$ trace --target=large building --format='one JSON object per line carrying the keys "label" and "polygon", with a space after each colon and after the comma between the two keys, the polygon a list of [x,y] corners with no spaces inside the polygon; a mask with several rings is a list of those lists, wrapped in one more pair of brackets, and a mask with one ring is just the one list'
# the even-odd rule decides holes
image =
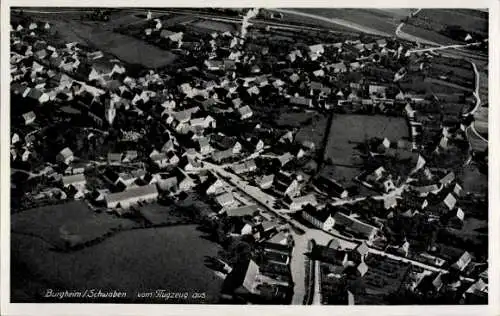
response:
{"label": "large building", "polygon": [[150,185],[131,188],[126,191],[110,194],[105,197],[107,208],[120,208],[127,209],[136,204],[140,202],[151,202],[157,199],[159,194],[155,183]]}
{"label": "large building", "polygon": [[355,235],[356,237],[365,239],[371,242],[375,237],[378,232],[377,228],[373,226],[363,222],[353,217],[352,217],[340,212],[336,212],[333,218],[335,228],[339,227],[343,231]]}

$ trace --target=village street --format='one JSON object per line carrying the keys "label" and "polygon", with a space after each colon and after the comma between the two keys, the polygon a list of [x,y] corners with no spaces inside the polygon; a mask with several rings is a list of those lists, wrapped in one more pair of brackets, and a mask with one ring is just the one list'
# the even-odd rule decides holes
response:
{"label": "village street", "polygon": [[[238,189],[263,206],[269,211],[283,219],[294,227],[301,228],[305,233],[300,235],[292,230],[295,243],[291,259],[291,272],[295,283],[294,290],[294,295],[292,304],[302,304],[306,292],[305,283],[306,268],[305,264],[308,240],[313,239],[320,245],[326,245],[331,240],[335,238],[343,249],[352,249],[359,245],[360,241],[347,238],[343,236],[337,231],[325,231],[313,228],[307,227],[291,217],[285,209],[278,209],[274,207],[275,198],[269,195],[258,188],[249,184],[236,175],[225,170],[223,166],[219,166],[208,162],[204,162],[205,166],[216,173]],[[387,257],[391,259],[410,264],[432,271],[447,273],[448,270],[440,268],[415,260],[392,254],[370,247],[370,253]],[[387,194],[373,197],[378,200],[392,198],[401,194],[407,185],[403,184],[395,190]],[[353,202],[353,200],[347,199],[348,200],[336,202],[336,205],[340,205]],[[472,280],[468,278],[461,278],[468,281]],[[315,279],[315,282],[319,280]]]}

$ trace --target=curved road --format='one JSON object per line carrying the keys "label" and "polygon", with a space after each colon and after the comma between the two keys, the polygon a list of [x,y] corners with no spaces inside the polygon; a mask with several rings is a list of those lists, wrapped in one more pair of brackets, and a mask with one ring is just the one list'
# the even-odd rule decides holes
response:
{"label": "curved road", "polygon": [[[405,23],[403,22],[398,25],[395,32],[396,36],[410,41],[417,42],[425,43],[431,45],[438,46],[424,49],[410,50],[407,52],[411,53],[420,52],[441,50],[450,49],[454,49],[477,45],[479,45],[482,43],[475,43],[460,45],[443,45],[414,36],[410,35],[401,31]],[[475,90],[473,94],[476,99],[476,104],[474,108],[469,112],[464,115],[473,115],[479,109],[481,105],[481,101],[479,96],[480,76],[477,66],[472,60],[468,60],[471,64],[473,68],[475,74],[476,82],[475,86]],[[488,143],[488,140],[478,133],[474,125],[473,121],[470,126],[466,129],[471,131],[479,140],[485,142],[486,147]],[[423,9],[418,9],[410,14],[409,18],[413,17]],[[456,56],[450,55],[454,57]]]}
{"label": "curved road", "polygon": [[[345,237],[330,233],[317,229],[311,229],[301,224],[286,214],[280,213],[284,210],[275,209],[273,205],[274,199],[263,192],[258,188],[249,185],[230,172],[225,171],[221,166],[206,163],[210,168],[220,175],[229,178],[232,185],[233,185],[264,206],[269,210],[293,225],[302,228],[306,233],[302,235],[294,234],[295,242],[295,246],[292,253],[291,270],[295,281],[293,304],[302,304],[305,291],[304,285],[305,269],[304,265],[307,248],[307,240],[314,239],[320,244],[326,245],[332,238],[338,239],[342,248],[351,249],[358,245],[359,241],[350,241]],[[272,9],[278,12],[298,15],[316,19],[325,22],[340,25],[358,31],[383,36],[394,36],[378,30],[353,23],[344,20],[328,18],[306,13],[285,9]],[[392,259],[413,264],[432,271],[448,272],[446,270],[410,259],[386,253],[380,250],[370,248],[370,252],[376,254],[388,257]],[[443,46],[438,44],[405,34],[400,30],[405,23],[401,23],[396,30],[396,35],[402,38],[407,37],[413,39],[410,41],[417,41],[438,46]],[[62,12],[38,11],[35,13],[60,13]],[[477,108],[480,102],[478,94],[476,96],[478,101],[475,108]],[[420,9],[410,14],[411,16],[419,12]],[[85,12],[81,10],[75,10],[75,12]]]}
{"label": "curved road", "polygon": [[[273,11],[307,17],[329,23],[340,25],[357,31],[384,36],[392,36],[392,34],[385,33],[372,28],[367,27],[343,20],[323,17],[314,14],[306,13],[288,9],[270,9]],[[437,46],[435,47],[422,49],[410,50],[407,52],[411,53],[440,50],[452,49],[456,49],[481,44],[479,43],[475,43],[460,45],[444,45],[402,32],[402,29],[405,23],[401,22],[395,30],[396,37],[409,41],[423,43],[428,45]],[[472,61],[469,60],[473,67],[476,79],[476,86],[474,94],[476,100],[476,104],[473,110],[467,114],[473,114],[481,107],[481,101],[479,97],[479,73],[476,64]],[[487,139],[480,135],[475,128],[473,123],[467,128],[479,139],[487,143]],[[423,9],[419,8],[409,14],[409,18],[411,18],[418,14]]]}

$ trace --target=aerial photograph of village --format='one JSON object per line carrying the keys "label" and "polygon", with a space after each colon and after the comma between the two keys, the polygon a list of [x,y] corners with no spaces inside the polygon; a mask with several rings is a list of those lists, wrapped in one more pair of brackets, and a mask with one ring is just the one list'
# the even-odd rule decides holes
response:
{"label": "aerial photograph of village", "polygon": [[361,8],[207,8],[10,7],[10,292],[11,303],[249,304],[274,305],[488,305],[488,9]]}

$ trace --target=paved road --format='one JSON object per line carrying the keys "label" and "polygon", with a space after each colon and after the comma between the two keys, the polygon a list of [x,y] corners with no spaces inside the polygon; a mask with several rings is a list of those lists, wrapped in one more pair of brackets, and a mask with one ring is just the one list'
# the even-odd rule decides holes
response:
{"label": "paved road", "polygon": [[315,259],[314,266],[314,271],[315,269],[314,278],[314,285],[313,300],[312,305],[321,305],[321,288],[320,284],[321,280],[320,275],[320,262],[316,260]]}
{"label": "paved road", "polygon": [[[403,26],[404,28],[405,22],[401,22],[397,27],[395,31],[395,33],[396,37],[401,38],[401,39],[413,42],[423,43],[428,45],[437,46],[441,46],[441,45],[435,42],[428,40],[415,36],[408,34],[402,31]],[[422,9],[420,8],[409,14],[408,18],[411,18],[418,14]]]}
{"label": "paved road", "polygon": [[[291,261],[291,271],[295,285],[294,288],[294,295],[292,301],[292,305],[302,305],[306,291],[305,284],[305,278],[306,268],[305,264],[306,258],[307,246],[309,239],[314,239],[318,245],[327,245],[334,237],[318,229],[307,229],[305,234],[301,235],[293,233],[295,244],[292,252]],[[352,249],[358,244],[356,243],[339,240],[343,249]],[[316,276],[315,281],[319,279]]]}
{"label": "paved road", "polygon": [[[295,246],[292,253],[291,268],[295,283],[295,294],[293,300],[294,304],[302,304],[305,291],[304,285],[305,269],[305,253],[307,249],[307,240],[314,239],[318,242],[316,243],[326,245],[333,238],[337,238],[342,248],[351,249],[360,243],[356,241],[349,241],[345,237],[306,227],[290,217],[289,215],[283,214],[285,210],[275,208],[274,203],[276,199],[263,192],[258,188],[250,185],[235,175],[224,170],[223,167],[205,162],[207,166],[221,176],[228,178],[230,183],[264,206],[270,211],[295,226],[300,228],[306,232],[302,235],[294,234],[295,242]],[[380,31],[355,24],[344,20],[327,18],[292,10],[274,9],[279,12],[305,16],[326,22],[341,25],[358,31],[385,36],[391,35]],[[370,248],[370,252],[380,255],[386,256],[392,259],[410,263],[432,271],[436,271],[447,272],[447,270],[428,265],[417,261],[387,253],[376,249]],[[403,36],[401,30],[402,26],[397,26],[396,35]],[[339,201],[338,205],[345,203],[350,203],[347,201]],[[47,11],[43,12],[37,11],[37,13],[57,13]],[[390,194],[398,194],[396,191]],[[379,199],[385,198],[382,195]]]}
{"label": "paved road", "polygon": [[294,282],[294,294],[292,301],[292,305],[302,305],[306,291],[305,286],[305,264],[308,240],[313,239],[320,245],[325,245],[334,238],[338,240],[341,246],[346,249],[351,249],[357,246],[358,242],[349,241],[317,229],[313,229],[305,226],[289,216],[283,209],[278,209],[274,207],[275,198],[263,192],[258,188],[250,185],[235,175],[225,170],[223,166],[215,165],[204,161],[205,166],[212,170],[220,176],[227,179],[229,183],[246,194],[261,205],[265,206],[267,210],[294,226],[302,229],[305,233],[301,235],[292,231],[293,236],[295,241],[295,245],[292,251],[291,262],[291,271]]}
{"label": "paved road", "polygon": [[[194,17],[207,19],[215,21],[234,23],[241,24],[242,22],[242,17],[224,17],[218,16],[214,14],[210,14],[201,12],[196,12],[184,9],[178,8],[180,9],[159,9],[151,10],[151,12],[155,13],[172,13],[188,15],[194,16]],[[251,20],[251,24],[257,25],[258,24],[263,24],[270,27],[277,28],[293,30],[303,30],[324,31],[326,28],[307,26],[301,25],[299,26],[295,24],[289,24],[285,22],[273,21],[266,20],[255,18]]]}
{"label": "paved road", "polygon": [[[480,81],[480,74],[475,63],[470,61],[473,67],[473,69],[475,73],[476,81],[476,85],[475,90],[473,94],[476,99],[476,103],[475,107],[466,115],[474,115],[480,108],[482,103],[480,97],[479,93]],[[489,140],[486,139],[478,133],[476,129],[475,130],[474,122],[472,122],[472,123],[469,127],[474,134],[481,140],[487,144]]]}
{"label": "paved road", "polygon": [[21,169],[11,168],[11,175],[19,172],[22,173],[24,173],[28,175],[28,179],[27,180],[38,177],[42,175],[42,173],[34,173],[30,171],[28,171]]}
{"label": "paved road", "polygon": [[[275,209],[274,204],[275,198],[270,196],[256,187],[249,185],[237,176],[225,170],[220,166],[205,162],[206,166],[211,169],[222,177],[230,180],[228,182],[246,194],[273,213],[294,226],[300,228],[306,232],[303,235],[293,234],[295,241],[295,246],[292,253],[291,264],[292,275],[295,283],[293,304],[302,304],[305,292],[304,277],[305,279],[305,254],[307,250],[307,241],[314,238],[318,244],[325,245],[334,238],[338,240],[342,248],[347,249],[352,249],[361,243],[357,240],[350,240],[337,232],[327,232],[317,229],[310,228],[303,225],[284,213],[282,209]],[[388,257],[395,260],[411,264],[431,271],[448,273],[448,270],[434,266],[404,257],[392,254],[370,247],[370,253]],[[403,185],[390,193],[374,197],[376,199],[383,199],[400,194],[404,189],[406,185]],[[472,281],[469,277],[461,279]]]}
{"label": "paved road", "polygon": [[474,42],[476,43],[462,44],[450,45],[435,47],[433,47],[421,49],[408,50],[408,54],[409,53],[428,52],[451,49],[461,48],[473,46],[477,46],[481,44],[481,42]]}
{"label": "paved road", "polygon": [[[429,41],[418,37],[412,36],[402,32],[402,28],[405,24],[403,21],[396,29],[395,34],[399,37],[407,40],[424,43],[437,46],[423,49],[419,49],[409,50],[408,53],[426,52],[430,52],[442,50],[448,50],[452,49],[454,50],[470,46],[476,46],[482,44],[479,42],[474,43],[459,45],[444,45]],[[475,86],[475,90],[473,94],[476,99],[476,103],[474,108],[469,112],[465,115],[473,115],[481,106],[481,100],[479,95],[480,79],[480,74],[478,70],[475,62],[469,58],[464,57],[463,55],[457,56],[457,54],[449,53],[448,52],[448,56],[456,58],[464,58],[468,60],[471,64],[473,68],[475,74],[476,82]],[[468,128],[479,140],[485,142],[487,147],[487,139],[480,135],[476,130],[473,122]],[[417,14],[423,9],[417,9],[416,11],[410,14],[410,18]]]}

